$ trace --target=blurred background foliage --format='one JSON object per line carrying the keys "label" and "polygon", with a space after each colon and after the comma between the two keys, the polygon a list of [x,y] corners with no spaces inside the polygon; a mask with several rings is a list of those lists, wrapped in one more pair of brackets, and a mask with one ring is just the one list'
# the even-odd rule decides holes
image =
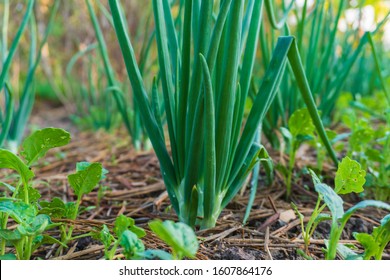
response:
{"label": "blurred background foliage", "polygon": [[[59,88],[62,84],[66,66],[74,55],[97,41],[89,16],[85,0],[69,0],[61,2],[59,12],[52,32],[44,49],[42,58],[41,67],[38,71],[36,77],[38,94],[52,98],[56,97],[52,82]],[[374,29],[377,22],[385,17],[390,9],[390,1],[370,0],[353,0],[348,2],[349,6],[342,18],[339,25],[339,33],[345,33],[347,28],[358,29],[361,37],[365,31]],[[148,20],[151,15],[151,1],[126,0],[122,2],[126,13],[130,33],[136,46],[136,50],[140,51],[145,35],[149,36],[153,29],[153,20]],[[95,2],[97,16],[104,34],[113,66],[121,78],[125,73],[119,48],[112,27]],[[24,68],[29,44],[28,31],[23,37],[11,70],[12,84],[17,92],[19,76],[25,74]],[[35,7],[35,13],[39,31],[43,34],[48,18],[49,8],[55,0],[37,0]],[[27,1],[11,1],[9,34],[13,35],[20,23]],[[379,49],[387,54],[383,57],[389,60],[390,40],[390,23],[387,23],[375,38]],[[82,62],[75,64],[75,72],[87,81],[87,72],[83,71]],[[331,6],[335,14],[340,0],[330,0],[325,4]],[[275,5],[280,17],[284,14],[281,5],[282,0],[277,0]],[[288,21],[293,30],[297,14],[291,13]],[[314,5],[316,0],[308,0],[308,12]],[[304,0],[296,0],[297,7],[303,8]],[[106,1],[100,1],[108,9]],[[3,11],[3,5],[0,5],[0,15]],[[363,13],[359,15],[359,8],[362,8]],[[289,0],[284,3],[288,5]]]}

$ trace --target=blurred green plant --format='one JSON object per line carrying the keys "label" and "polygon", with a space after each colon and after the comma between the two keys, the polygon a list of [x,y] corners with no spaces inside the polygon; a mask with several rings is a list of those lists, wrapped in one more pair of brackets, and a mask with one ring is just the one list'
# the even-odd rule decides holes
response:
{"label": "blurred green plant", "polygon": [[[377,55],[372,42],[372,36],[380,32],[390,16],[389,12],[376,26],[375,30],[371,32],[362,32],[362,28],[357,28],[347,25],[345,31],[339,30],[342,22],[346,22],[345,15],[350,6],[349,1],[344,0],[333,2],[323,0],[315,1],[310,5],[310,1],[305,0],[302,7],[296,3],[290,14],[290,24],[281,29],[283,34],[293,34],[297,39],[298,48],[309,84],[312,90],[314,99],[321,113],[321,117],[325,124],[331,124],[336,101],[342,91],[351,91],[356,82],[370,84],[377,71],[376,63]],[[302,108],[304,101],[297,93],[299,89],[290,67],[282,79],[276,100],[272,105],[263,126],[264,134],[274,147],[278,147],[280,143],[274,131],[279,128],[280,121],[283,126],[287,126],[287,120],[297,109]],[[266,68],[269,64],[271,52],[276,43],[276,31],[269,26],[263,25],[261,30],[260,43],[263,63]],[[360,1],[356,10],[361,13],[365,1]],[[364,53],[367,46],[371,46],[371,52],[369,57]],[[282,6],[286,6],[286,1],[282,1]],[[373,67],[363,66],[370,63]],[[351,72],[354,68],[358,69],[353,73]]]}
{"label": "blurred green plant", "polygon": [[[60,1],[56,0],[50,9],[50,17],[45,31],[42,38],[38,44],[37,25],[33,11],[34,1],[30,0],[27,4],[27,9],[21,24],[9,50],[7,50],[9,12],[10,5],[8,0],[4,2],[3,19],[3,24],[1,42],[2,57],[5,58],[0,76],[0,89],[4,90],[6,96],[5,101],[6,108],[0,119],[2,124],[2,130],[0,136],[0,146],[4,146],[4,141],[7,140],[7,145],[12,151],[16,152],[18,146],[22,138],[31,113],[35,98],[34,79],[35,74],[41,60],[42,52],[54,23],[55,17],[59,7]],[[12,61],[24,30],[29,22],[30,32],[29,61],[27,73],[20,95],[12,94],[11,85],[6,85]],[[19,95],[19,99],[15,98]]]}

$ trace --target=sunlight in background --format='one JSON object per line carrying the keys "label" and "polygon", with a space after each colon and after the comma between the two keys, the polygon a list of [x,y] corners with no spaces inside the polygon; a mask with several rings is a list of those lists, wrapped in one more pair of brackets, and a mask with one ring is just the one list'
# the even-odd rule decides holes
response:
{"label": "sunlight in background", "polygon": [[[376,26],[376,22],[384,17],[390,10],[390,1],[378,1],[376,5],[378,4],[380,6],[367,5],[363,7],[361,11],[358,7],[359,1],[355,0],[351,0],[350,3],[351,6],[357,8],[351,8],[346,10],[344,18],[340,19],[339,25],[338,27],[341,32],[346,32],[350,28],[355,29],[353,30],[359,29],[363,32],[371,32],[375,30]],[[386,51],[390,50],[390,22],[387,22],[383,29],[383,36],[382,40],[384,47]],[[289,24],[294,25],[297,23],[297,18],[293,15],[289,17]],[[303,8],[305,0],[295,0],[296,4],[299,8]],[[307,4],[308,10],[315,4],[315,0],[308,0]],[[287,5],[292,2],[287,1]]]}

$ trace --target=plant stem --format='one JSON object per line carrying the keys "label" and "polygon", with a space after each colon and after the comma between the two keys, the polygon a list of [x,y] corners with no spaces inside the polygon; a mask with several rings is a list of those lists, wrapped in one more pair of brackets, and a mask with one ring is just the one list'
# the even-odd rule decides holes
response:
{"label": "plant stem", "polygon": [[289,165],[287,181],[286,183],[287,191],[286,195],[287,199],[289,199],[291,194],[291,190],[292,178],[293,170],[295,163],[296,152],[295,145],[295,141],[296,140],[292,139],[290,148],[290,152]]}
{"label": "plant stem", "polygon": [[[78,196],[76,203],[76,210],[72,218],[72,220],[76,220],[76,219],[78,215],[79,209],[81,202],[81,196],[82,195]],[[74,225],[72,225],[69,227],[68,234],[67,233],[66,238],[63,243],[67,244],[68,242],[72,240],[72,232],[73,234]]]}
{"label": "plant stem", "polygon": [[326,254],[326,260],[333,260],[336,258],[337,250],[337,245],[342,231],[343,227],[340,228],[336,225],[338,224],[333,224],[332,226],[329,243],[328,248],[328,250]]}
{"label": "plant stem", "polygon": [[310,242],[311,237],[313,234],[316,226],[313,226],[314,223],[318,216],[323,210],[325,207],[325,205],[324,205],[320,208],[321,199],[322,198],[318,197],[315,208],[314,209],[309,221],[307,224],[304,238],[305,246],[305,250],[307,253]]}
{"label": "plant stem", "polygon": [[[2,231],[3,230],[7,229],[7,225],[9,216],[8,214],[4,214],[3,217],[1,227]],[[0,254],[3,255],[5,254],[6,241],[7,240],[3,239],[1,241],[1,247]],[[13,194],[12,193],[12,198],[15,198],[20,188],[21,184],[21,180],[19,180],[19,182]]]}
{"label": "plant stem", "polygon": [[30,260],[32,252],[32,246],[33,240],[33,236],[32,236],[27,237],[27,242],[25,244],[24,256],[24,260]]}

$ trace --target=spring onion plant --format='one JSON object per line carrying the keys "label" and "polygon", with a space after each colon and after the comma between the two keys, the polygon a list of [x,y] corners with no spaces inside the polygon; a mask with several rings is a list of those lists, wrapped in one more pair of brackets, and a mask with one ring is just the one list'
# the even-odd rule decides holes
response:
{"label": "spring onion plant", "polygon": [[9,86],[7,86],[7,77],[9,73],[15,53],[19,45],[22,36],[32,13],[33,8],[34,4],[34,0],[29,1],[27,8],[22,21],[13,40],[9,50],[7,48],[8,29],[9,13],[10,5],[8,0],[4,0],[4,5],[2,25],[1,47],[2,61],[2,66],[0,74],[0,91],[4,92],[5,98],[5,110],[1,112],[0,117],[1,124],[0,143],[0,147],[3,147],[9,131],[12,122],[12,118],[14,113],[14,102],[13,98],[12,93]]}
{"label": "spring onion plant", "polygon": [[[353,29],[350,25],[344,33],[339,30],[340,23],[349,7],[348,1],[344,0],[333,2],[323,0],[315,1],[309,7],[309,1],[305,0],[303,7],[294,6],[291,14],[296,20],[296,24],[281,29],[282,34],[294,34],[297,39],[298,48],[309,84],[319,109],[322,113],[321,117],[326,123],[330,123],[335,104],[341,92],[347,90],[345,86],[351,85],[345,81],[356,79],[350,75],[354,67],[360,67],[366,48],[369,44],[371,37],[380,31],[388,18],[389,14],[378,24],[373,32],[366,32],[360,36],[361,29]],[[271,107],[264,124],[263,132],[275,148],[279,142],[273,130],[278,127],[280,120],[286,127],[288,118],[295,111],[303,106],[304,101],[297,93],[299,89],[290,68],[281,81],[280,90],[276,99]],[[269,26],[263,25],[260,38],[260,44],[263,51],[263,62],[267,67],[269,60],[270,54],[275,44],[276,31]],[[372,67],[367,74],[367,68],[363,70],[364,76],[359,79],[368,84],[376,69]],[[370,54],[371,62],[375,54]],[[360,2],[360,10],[364,1]]]}
{"label": "spring onion plant", "polygon": [[[244,39],[242,32],[244,14],[246,13],[244,0],[225,0],[217,7],[214,1],[185,1],[183,11],[183,28],[179,33],[174,27],[169,1],[163,0],[153,0],[153,6],[160,71],[160,84],[155,83],[151,100],[149,100],[129,36],[125,28],[126,22],[118,0],[110,0],[109,2],[118,39],[143,123],[159,160],[162,173],[172,205],[180,220],[192,226],[197,224],[204,228],[209,228],[214,226],[220,213],[239,191],[264,148],[254,140],[259,127],[275,96],[287,63],[291,66],[301,93],[320,136],[337,164],[337,159],[328,141],[311,93],[304,71],[294,37],[288,36],[279,38],[267,70],[263,78],[247,120],[243,128],[243,114],[254,65],[259,31],[263,18],[263,1],[257,0],[251,12],[248,35]],[[171,151],[171,156],[166,145],[160,116],[157,110],[160,106],[159,96],[155,93],[161,90],[162,94]],[[178,34],[182,34],[180,42]]]}
{"label": "spring onion plant", "polygon": [[[22,24],[19,29],[19,31],[8,53],[8,56],[4,63],[0,79],[0,86],[3,87],[7,80],[7,76],[11,65],[12,58],[15,53],[17,47],[21,36],[25,27],[29,21],[30,33],[30,38],[29,61],[27,75],[23,85],[19,100],[17,100],[18,106],[15,110],[9,110],[10,105],[6,106],[8,111],[5,123],[3,126],[2,134],[6,134],[6,129],[9,128],[6,138],[10,149],[15,152],[21,140],[31,113],[35,98],[34,85],[34,76],[40,62],[43,48],[46,43],[51,30],[54,24],[55,16],[59,7],[60,1],[56,0],[50,9],[50,17],[45,31],[39,45],[37,45],[38,42],[37,27],[34,14],[32,12],[34,1],[28,1],[27,11],[24,17]],[[11,96],[13,96],[8,85],[5,90],[8,94],[7,103],[12,102]],[[3,34],[3,53],[6,52],[6,35]],[[9,5],[6,5],[4,13],[8,13]],[[3,28],[3,32],[7,32]]]}

